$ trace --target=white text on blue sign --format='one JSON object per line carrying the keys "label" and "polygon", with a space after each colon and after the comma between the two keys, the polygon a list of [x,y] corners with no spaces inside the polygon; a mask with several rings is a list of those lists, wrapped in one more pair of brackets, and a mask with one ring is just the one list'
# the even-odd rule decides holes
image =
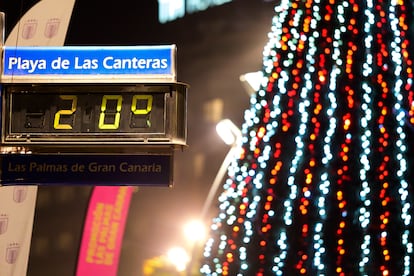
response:
{"label": "white text on blue sign", "polygon": [[4,75],[72,75],[139,74],[152,74],[156,75],[171,74],[173,69],[174,46],[142,47],[135,47],[34,47],[6,48],[4,54]]}

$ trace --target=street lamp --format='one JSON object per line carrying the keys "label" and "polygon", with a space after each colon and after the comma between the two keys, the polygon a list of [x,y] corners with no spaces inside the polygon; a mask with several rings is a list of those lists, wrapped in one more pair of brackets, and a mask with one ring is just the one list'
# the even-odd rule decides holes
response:
{"label": "street lamp", "polygon": [[[225,175],[230,164],[235,157],[239,150],[239,144],[240,144],[242,135],[240,130],[231,120],[227,119],[223,119],[216,125],[216,129],[217,133],[226,144],[231,146],[230,150],[226,155],[215,177],[203,206],[201,214],[201,223],[204,224],[209,210],[219,187]],[[193,255],[195,254],[197,247],[197,243],[203,239],[196,239],[192,245],[191,253],[188,265],[186,271],[188,276],[192,276],[192,271],[194,260]]]}
{"label": "street lamp", "polygon": [[193,220],[189,222],[184,226],[184,233],[187,240],[192,244],[193,244],[204,239],[206,235],[206,231],[204,222],[200,220]]}
{"label": "street lamp", "polygon": [[236,144],[241,137],[241,132],[239,129],[231,120],[227,119],[223,119],[216,125],[216,129],[217,133],[224,142],[228,145],[236,145]]}
{"label": "street lamp", "polygon": [[216,130],[218,134],[226,144],[231,145],[230,149],[221,165],[211,186],[203,207],[201,214],[201,219],[204,220],[210,207],[212,202],[223,179],[231,162],[234,158],[239,149],[238,146],[242,135],[240,130],[232,121],[228,119],[224,119],[219,122],[216,126]]}
{"label": "street lamp", "polygon": [[255,72],[251,72],[244,74],[240,76],[240,80],[246,91],[248,95],[251,95],[255,93],[259,90],[263,77],[263,72],[259,71]]}

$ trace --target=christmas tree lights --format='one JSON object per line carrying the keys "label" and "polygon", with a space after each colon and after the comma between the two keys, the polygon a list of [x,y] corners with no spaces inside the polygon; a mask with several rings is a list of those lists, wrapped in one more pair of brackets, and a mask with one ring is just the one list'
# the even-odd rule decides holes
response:
{"label": "christmas tree lights", "polygon": [[205,246],[202,273],[208,275],[408,275],[414,274],[413,245],[413,184],[414,149],[412,145],[414,116],[413,61],[414,17],[413,3],[404,0],[362,1],[312,0],[290,1],[282,0],[276,7],[268,42],[263,51],[263,79],[257,93],[251,97],[251,108],[246,110],[240,156],[230,165],[223,192],[219,197],[219,212],[212,222],[210,237]]}

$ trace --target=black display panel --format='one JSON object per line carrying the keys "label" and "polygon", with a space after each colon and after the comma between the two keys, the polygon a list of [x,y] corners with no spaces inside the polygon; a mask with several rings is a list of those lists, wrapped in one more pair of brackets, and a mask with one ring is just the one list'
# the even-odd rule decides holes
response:
{"label": "black display panel", "polygon": [[187,85],[182,83],[138,84],[87,84],[73,84],[42,83],[38,84],[6,84],[2,86],[1,105],[1,138],[0,149],[4,152],[69,153],[106,153],[157,152],[168,149],[186,146],[187,123],[186,119],[187,97]]}
{"label": "black display panel", "polygon": [[165,132],[165,93],[102,91],[97,90],[96,92],[84,93],[73,91],[62,93],[27,91],[9,94],[7,100],[10,104],[9,111],[10,115],[7,123],[9,130],[9,134],[29,134],[84,135],[119,134],[148,133],[161,134]]}

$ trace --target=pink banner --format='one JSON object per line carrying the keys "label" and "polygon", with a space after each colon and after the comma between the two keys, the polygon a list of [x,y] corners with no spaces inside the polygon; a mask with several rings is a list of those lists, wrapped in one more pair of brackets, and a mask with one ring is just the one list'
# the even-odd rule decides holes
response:
{"label": "pink banner", "polygon": [[83,234],[78,262],[77,272],[76,276],[88,276],[92,275],[107,276],[116,276],[117,272],[122,242],[133,187],[123,186],[98,186],[94,188],[90,201]]}

